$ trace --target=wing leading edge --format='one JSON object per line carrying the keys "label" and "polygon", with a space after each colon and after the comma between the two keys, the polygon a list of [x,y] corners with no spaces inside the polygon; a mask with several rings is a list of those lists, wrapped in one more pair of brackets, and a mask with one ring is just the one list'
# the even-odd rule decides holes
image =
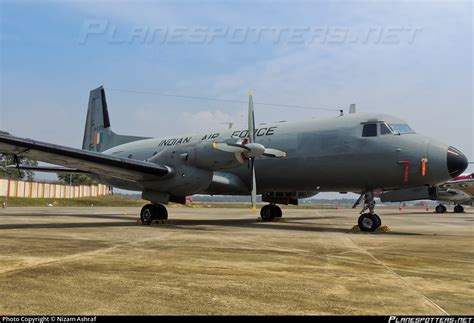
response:
{"label": "wing leading edge", "polygon": [[32,159],[79,170],[99,175],[134,181],[145,181],[158,179],[173,172],[173,169],[167,166],[148,162],[130,159],[126,159],[100,153],[73,148],[22,138],[6,135],[0,135],[0,152],[27,157]]}

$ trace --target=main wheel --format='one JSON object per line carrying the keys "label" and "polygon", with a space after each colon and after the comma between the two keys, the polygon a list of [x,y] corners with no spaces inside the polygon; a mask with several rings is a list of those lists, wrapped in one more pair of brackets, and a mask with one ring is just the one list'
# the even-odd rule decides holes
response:
{"label": "main wheel", "polygon": [[379,222],[377,219],[376,215],[369,213],[365,213],[360,216],[358,220],[358,225],[361,231],[374,231],[377,229]]}
{"label": "main wheel", "polygon": [[167,220],[168,218],[168,213],[166,207],[160,204],[156,204],[154,205],[155,209],[155,219],[158,220]]}
{"label": "main wheel", "polygon": [[439,205],[437,205],[435,209],[435,212],[438,213],[445,213],[447,210],[445,206],[441,204]]}
{"label": "main wheel", "polygon": [[274,217],[281,218],[282,216],[282,211],[280,207],[275,204],[269,204],[272,206],[274,214]]}
{"label": "main wheel", "polygon": [[456,205],[454,208],[454,212],[457,213],[463,213],[464,211],[464,209],[462,205]]}
{"label": "main wheel", "polygon": [[275,209],[273,205],[269,204],[270,205],[264,205],[266,206],[262,207],[260,214],[263,221],[267,222],[268,221],[272,221],[275,217]]}
{"label": "main wheel", "polygon": [[155,218],[155,205],[151,204],[144,205],[140,213],[140,219],[143,225],[144,224],[149,225]]}

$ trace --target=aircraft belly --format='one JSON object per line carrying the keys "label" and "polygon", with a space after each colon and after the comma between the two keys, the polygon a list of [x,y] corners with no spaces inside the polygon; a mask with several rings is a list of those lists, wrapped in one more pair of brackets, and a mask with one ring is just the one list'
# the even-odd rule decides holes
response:
{"label": "aircraft belly", "polygon": [[[279,191],[358,191],[364,188],[367,180],[363,173],[354,174],[350,171],[353,167],[347,167],[349,156],[344,160],[336,161],[333,157],[321,158],[308,157],[304,158],[297,157],[293,158],[287,158],[283,160],[267,159],[257,160],[256,165],[257,189],[259,193]],[[229,171],[237,176],[250,188],[250,173],[246,164]],[[354,158],[352,165],[357,166],[359,162]]]}

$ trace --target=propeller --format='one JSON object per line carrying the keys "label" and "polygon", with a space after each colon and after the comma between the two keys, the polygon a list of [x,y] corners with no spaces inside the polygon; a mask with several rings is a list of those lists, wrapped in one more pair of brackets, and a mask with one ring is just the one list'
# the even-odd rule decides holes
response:
{"label": "propeller", "polygon": [[251,184],[251,197],[252,211],[256,213],[256,203],[257,195],[255,169],[255,158],[262,155],[265,151],[265,146],[255,143],[255,121],[254,117],[253,96],[249,90],[248,118],[248,142],[247,147],[251,149],[248,154],[252,179]]}
{"label": "propeller", "polygon": [[219,150],[232,153],[235,153],[238,158],[243,157],[249,161],[249,167],[251,171],[251,185],[250,189],[251,197],[252,211],[256,212],[256,206],[257,192],[255,170],[255,159],[262,156],[278,158],[286,157],[286,153],[276,149],[267,148],[263,145],[255,142],[255,124],[253,100],[253,96],[251,92],[249,92],[248,117],[248,137],[243,140],[239,138],[232,138],[228,139],[223,142],[213,142],[213,148]]}

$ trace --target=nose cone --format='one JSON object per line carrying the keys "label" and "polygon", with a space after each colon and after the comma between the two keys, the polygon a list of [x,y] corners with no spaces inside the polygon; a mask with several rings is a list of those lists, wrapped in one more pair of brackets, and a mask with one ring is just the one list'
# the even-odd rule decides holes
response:
{"label": "nose cone", "polygon": [[468,166],[468,161],[465,155],[457,149],[451,146],[448,148],[447,155],[447,165],[448,171],[451,177],[456,177],[463,173],[467,168]]}

